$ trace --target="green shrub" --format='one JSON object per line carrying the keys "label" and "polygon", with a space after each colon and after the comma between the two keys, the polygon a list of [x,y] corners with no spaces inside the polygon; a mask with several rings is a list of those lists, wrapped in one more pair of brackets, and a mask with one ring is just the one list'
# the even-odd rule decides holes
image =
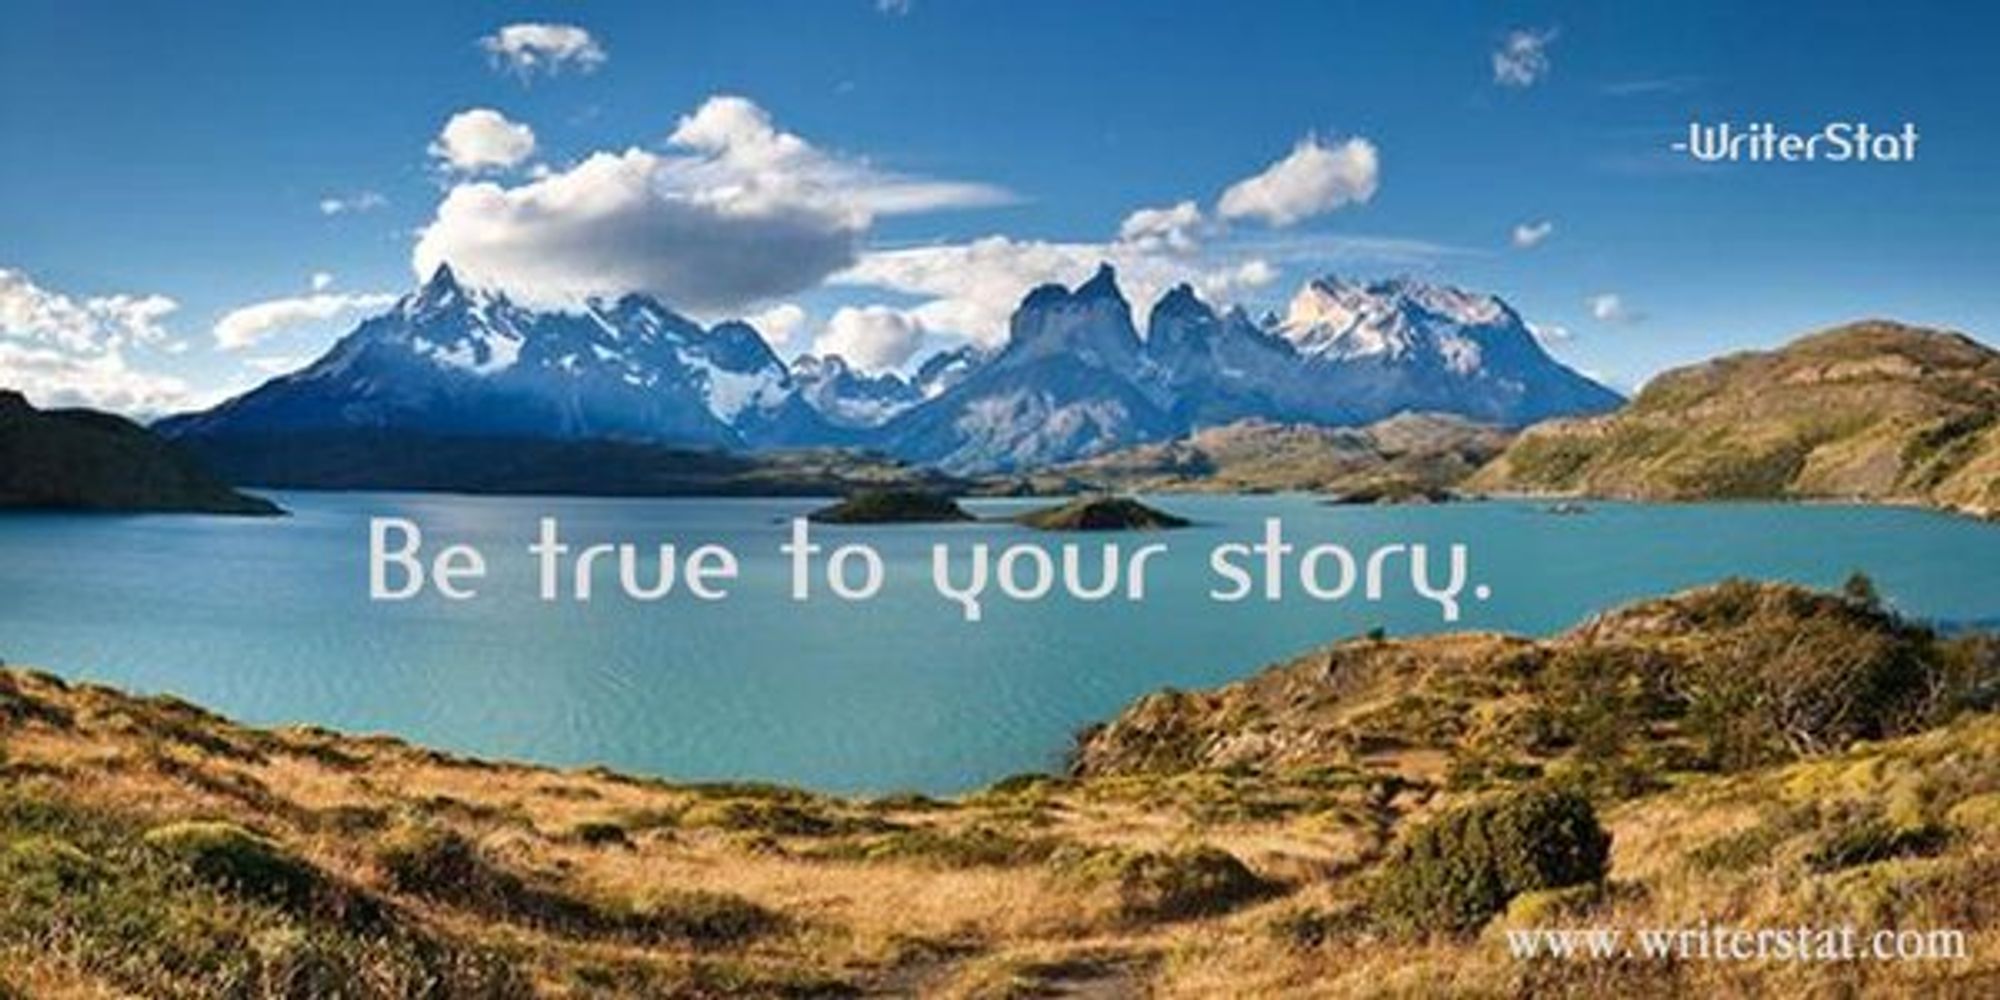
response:
{"label": "green shrub", "polygon": [[840,815],[819,803],[758,799],[725,799],[695,805],[680,817],[680,824],[687,827],[706,827],[734,831],[760,832],[780,836],[821,837],[860,832],[875,832],[892,829],[894,825],[875,817],[858,818]]}
{"label": "green shrub", "polygon": [[1686,859],[1689,865],[1700,871],[1741,873],[1771,862],[1773,850],[1787,838],[1784,830],[1768,824],[1760,824],[1738,832],[1717,837],[1688,852]]}
{"label": "green shrub", "polygon": [[449,829],[419,825],[397,830],[377,849],[376,864],[397,890],[469,908],[486,915],[574,934],[651,941],[670,939],[702,944],[729,943],[768,932],[782,925],[779,915],[734,895],[699,892],[666,893],[638,906],[571,893],[531,881],[494,863],[472,841]]}
{"label": "green shrub", "polygon": [[1454,808],[1413,829],[1399,843],[1373,891],[1373,908],[1384,925],[1407,932],[1461,932],[1475,929],[1503,910],[1509,901],[1520,893],[1600,881],[1604,877],[1610,842],[1588,801],[1574,793],[1539,787],[1482,798]]}
{"label": "green shrub", "polygon": [[1840,822],[1817,838],[1804,859],[1808,867],[1817,872],[1830,872],[1905,856],[1934,854],[1941,850],[1949,836],[1943,828],[1928,824],[1910,827],[1900,827],[1879,816],[1870,816],[1854,820]]}
{"label": "green shrub", "polygon": [[662,893],[648,898],[633,914],[634,920],[645,932],[645,937],[681,940],[704,946],[718,946],[739,944],[775,931],[785,924],[780,915],[752,901],[731,893],[695,890]]}
{"label": "green shrub", "polygon": [[1046,860],[1060,843],[1052,837],[1024,837],[988,826],[975,825],[961,830],[923,828],[899,831],[857,841],[835,845],[815,856],[833,860],[881,861],[903,861],[949,869],[1016,866]]}
{"label": "green shrub", "polygon": [[36,835],[13,841],[0,855],[0,871],[8,880],[25,883],[33,880],[40,883],[39,888],[57,892],[72,892],[90,887],[106,876],[108,869],[104,864],[69,842],[56,837]]}
{"label": "green shrub", "polygon": [[234,894],[271,902],[290,910],[304,910],[337,894],[319,868],[291,854],[271,840],[232,823],[191,821],[166,824],[148,831],[142,840],[150,847],[186,866],[195,876]]}
{"label": "green shrub", "polygon": [[502,913],[517,910],[527,888],[519,877],[490,863],[472,841],[448,828],[419,823],[397,829],[384,837],[375,850],[375,862],[390,886],[397,891]]}
{"label": "green shrub", "polygon": [[1115,893],[1120,914],[1131,921],[1170,920],[1222,912],[1271,893],[1274,888],[1230,853],[1206,844],[1163,851],[1132,851],[1104,848],[1063,848],[1053,855],[1050,862],[1059,875],[1086,885],[1110,887]]}
{"label": "green shrub", "polygon": [[600,820],[580,822],[568,832],[567,839],[586,846],[599,847],[607,847],[612,846],[630,848],[632,843],[623,825],[617,822]]}
{"label": "green shrub", "polygon": [[[105,984],[107,993],[167,998],[248,997],[493,997],[526,995],[531,985],[502,955],[444,937],[419,923],[404,923],[392,910],[371,908],[357,892],[343,889],[269,841],[225,824],[168,824],[147,836],[120,818],[53,797],[0,787],[0,952],[32,949]],[[308,880],[329,892],[298,893]]]}

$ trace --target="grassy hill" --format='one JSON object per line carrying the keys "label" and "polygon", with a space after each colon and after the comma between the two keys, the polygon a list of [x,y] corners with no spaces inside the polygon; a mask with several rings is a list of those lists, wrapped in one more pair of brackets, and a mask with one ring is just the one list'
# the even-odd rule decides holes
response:
{"label": "grassy hill", "polygon": [[110,414],[81,409],[38,410],[18,393],[0,389],[0,508],[80,510],[201,512],[228,514],[277,514],[279,509],[265,500],[236,492],[207,471],[197,460],[137,424]]}
{"label": "grassy hill", "polygon": [[1465,483],[1471,490],[1575,493],[1641,499],[1835,498],[1934,505],[1988,517],[2000,512],[2000,353],[1962,335],[1871,320],[1808,336],[1775,351],[1736,354],[1662,374],[1626,407],[1609,416],[1543,423],[1523,432],[1503,454]]}
{"label": "grassy hill", "polygon": [[[1072,775],[1025,775],[949,801],[904,794],[863,801],[757,785],[696,785],[461,758],[392,740],[304,728],[250,729],[169,697],[142,698],[20,670],[0,671],[0,995],[389,996],[1057,995],[1274,996],[1902,993],[1986,996],[2000,980],[2000,716],[1989,714],[2000,669],[1991,639],[1941,639],[1881,611],[1861,585],[1846,597],[1735,582],[1612,612],[1546,642],[1488,635],[1348,640],[1212,693],[1154,695],[1081,739]],[[1512,961],[1496,938],[1508,927],[1580,924],[1668,926],[1706,919],[1778,926],[1804,922],[1965,929],[1971,959],[1913,964]],[[1484,871],[1507,842],[1526,852],[1472,896],[1431,875]],[[1547,844],[1579,845],[1561,865],[1544,862]]]}

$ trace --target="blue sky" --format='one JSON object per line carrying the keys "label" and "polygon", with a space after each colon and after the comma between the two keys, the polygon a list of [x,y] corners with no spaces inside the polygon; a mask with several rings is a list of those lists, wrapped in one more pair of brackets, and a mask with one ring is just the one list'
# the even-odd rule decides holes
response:
{"label": "blue sky", "polygon": [[[1119,261],[1137,300],[1184,276],[1213,298],[1276,310],[1314,273],[1419,274],[1501,294],[1544,330],[1561,358],[1628,390],[1664,367],[1877,314],[1962,329],[1993,343],[2000,312],[2000,192],[1992,182],[2000,67],[1987,53],[2000,13],[1968,5],[1498,4],[947,3],[942,0],[699,4],[120,4],[15,0],[0,42],[0,378],[43,398],[142,412],[209,400],[311,357],[436,259],[548,301],[638,286],[705,317],[760,316],[785,353],[833,347],[889,367],[966,338],[992,341],[1007,307],[1033,280],[1080,280],[1099,256]],[[1918,159],[1904,164],[1698,164],[1666,148],[1691,122],[1771,122],[1803,133],[1835,120],[1921,130]],[[562,29],[501,35],[509,24]]]}

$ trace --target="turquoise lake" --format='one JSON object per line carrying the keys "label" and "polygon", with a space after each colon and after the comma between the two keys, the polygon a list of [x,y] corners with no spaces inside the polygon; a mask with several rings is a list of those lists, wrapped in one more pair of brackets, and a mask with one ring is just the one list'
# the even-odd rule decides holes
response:
{"label": "turquoise lake", "polygon": [[[650,500],[292,493],[274,495],[294,516],[265,520],[178,516],[0,515],[0,658],[145,692],[171,692],[254,724],[309,722],[353,731],[386,732],[454,751],[567,765],[594,763],[679,779],[766,779],[838,792],[960,791],[1015,772],[1059,767],[1073,731],[1162,686],[1212,686],[1329,641],[1380,626],[1397,635],[1479,628],[1548,635],[1612,605],[1738,574],[1832,587],[1859,568],[1905,613],[1954,626],[2000,623],[2000,527],[1918,510],[1831,506],[1590,504],[1588,514],[1559,517],[1530,502],[1411,507],[1330,507],[1307,497],[1156,497],[1152,503],[1198,521],[1194,528],[1162,535],[1050,536],[1003,524],[814,529],[826,547],[864,541],[884,556],[887,583],[879,597],[855,604],[820,595],[805,604],[791,600],[786,521],[818,505],[809,500]],[[1426,543],[1437,561],[1450,543],[1467,545],[1470,571],[1458,623],[1409,589],[1407,563],[1395,562],[1382,600],[1313,601],[1289,579],[1285,601],[1212,602],[1211,547],[1257,540],[1266,518],[1280,517],[1290,542],[1340,544],[1360,557],[1384,543]],[[931,545],[944,542],[960,554],[978,543],[1169,545],[1151,564],[1144,603],[989,600],[977,624],[931,588]],[[742,563],[727,600],[702,604],[681,593],[647,604],[620,597],[614,565],[602,566],[591,603],[542,603],[528,545],[543,516],[558,517],[568,542],[635,541],[649,557],[658,543],[726,545]],[[459,541],[479,547],[489,562],[477,599],[368,600],[368,520],[405,517],[423,525],[428,549]],[[985,516],[1026,509],[1032,502],[986,501],[968,505]],[[1490,600],[1471,598],[1474,583],[1491,587]]]}

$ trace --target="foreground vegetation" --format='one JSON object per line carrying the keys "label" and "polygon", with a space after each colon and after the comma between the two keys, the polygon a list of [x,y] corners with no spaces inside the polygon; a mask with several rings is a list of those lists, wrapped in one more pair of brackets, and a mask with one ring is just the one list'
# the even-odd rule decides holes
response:
{"label": "foreground vegetation", "polygon": [[[18,670],[0,676],[0,995],[322,996],[1133,995],[1855,994],[1992,995],[2000,975],[2000,655],[1987,637],[1941,638],[1886,613],[1859,579],[1845,595],[1735,582],[1613,611],[1545,642],[1486,635],[1349,640],[1208,694],[1155,694],[1081,739],[1071,775],[1025,775],[947,802],[910,794],[855,801],[757,785],[689,785],[459,758],[383,738],[242,727],[173,698],[142,698]],[[1516,961],[1497,938],[1509,926],[1688,926],[1704,920],[1765,927],[1806,923],[1966,930],[1968,960],[1869,964]]]}

